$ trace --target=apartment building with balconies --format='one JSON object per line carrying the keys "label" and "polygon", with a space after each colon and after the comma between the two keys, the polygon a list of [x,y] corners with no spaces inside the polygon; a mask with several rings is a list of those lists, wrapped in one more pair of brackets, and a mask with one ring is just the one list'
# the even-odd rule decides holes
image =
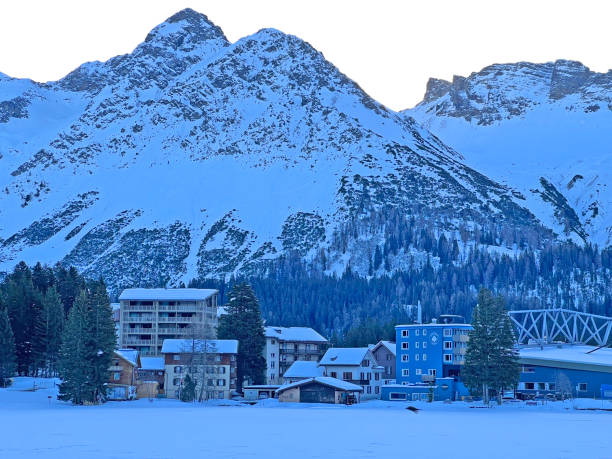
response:
{"label": "apartment building with balconies", "polygon": [[284,374],[295,361],[311,361],[318,362],[325,352],[328,346],[328,340],[311,328],[305,327],[279,327],[265,326],[266,345],[264,351],[264,355],[266,359],[266,378],[267,384],[282,384]]}
{"label": "apartment building with balconies", "polygon": [[143,356],[160,356],[163,343],[165,339],[197,338],[215,338],[217,322],[217,303],[218,291],[211,289],[200,289],[186,288],[170,289],[156,288],[152,289],[132,288],[123,291],[120,296],[120,347],[136,349]]}

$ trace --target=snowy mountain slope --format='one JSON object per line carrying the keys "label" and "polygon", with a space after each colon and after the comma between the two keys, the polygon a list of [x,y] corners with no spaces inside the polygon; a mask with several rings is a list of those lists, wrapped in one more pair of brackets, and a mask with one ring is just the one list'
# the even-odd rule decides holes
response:
{"label": "snowy mountain slope", "polygon": [[578,241],[585,240],[604,246],[612,245],[612,102],[612,70],[605,74],[593,72],[578,62],[560,60],[553,63],[542,64],[522,63],[493,65],[467,77],[455,77],[452,82],[430,79],[423,102],[402,114],[415,119],[449,145],[461,152],[468,164],[496,180],[521,191],[527,200],[527,207],[550,226],[560,225],[568,236]]}
{"label": "snowy mountain slope", "polygon": [[[9,270],[18,260],[71,263],[90,275],[103,276],[113,287],[162,285],[190,279],[264,270],[266,262],[290,251],[308,259],[320,248],[328,247],[342,223],[394,207],[407,213],[426,214],[438,231],[454,231],[459,227],[504,226],[548,238],[552,235],[526,210],[521,195],[464,165],[461,156],[423,128],[375,102],[307,43],[273,29],[264,29],[231,45],[207,17],[187,8],[154,29],[132,54],[83,65],[60,81],[45,84],[0,77],[0,270]],[[367,259],[378,234],[359,235],[349,254],[334,252],[327,254],[340,272],[353,259]]]}

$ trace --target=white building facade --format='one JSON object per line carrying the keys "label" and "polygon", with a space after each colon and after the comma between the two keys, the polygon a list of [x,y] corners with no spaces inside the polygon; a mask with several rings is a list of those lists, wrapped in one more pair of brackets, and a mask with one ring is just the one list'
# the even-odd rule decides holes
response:
{"label": "white building facade", "polygon": [[367,399],[380,398],[381,394],[381,388],[383,383],[384,367],[377,365],[376,360],[370,349],[366,347],[362,348],[329,348],[319,363],[324,369],[324,375],[330,377],[335,378],[361,386],[363,389],[362,398]]}

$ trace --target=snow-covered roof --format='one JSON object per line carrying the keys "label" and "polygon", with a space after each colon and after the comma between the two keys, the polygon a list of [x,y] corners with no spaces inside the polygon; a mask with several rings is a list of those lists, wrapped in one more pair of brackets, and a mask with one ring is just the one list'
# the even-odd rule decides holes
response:
{"label": "snow-covered roof", "polygon": [[328,349],[320,361],[320,365],[360,365],[369,350],[366,346],[359,348],[332,348]]}
{"label": "snow-covered roof", "polygon": [[131,349],[119,349],[115,351],[115,355],[116,354],[133,365],[137,366],[139,352],[137,350]]}
{"label": "snow-covered roof", "polygon": [[328,340],[313,329],[308,327],[283,327],[265,326],[265,336],[271,338],[276,338],[280,340],[287,341],[321,342],[324,343]]}
{"label": "snow-covered roof", "polygon": [[218,293],[218,290],[210,289],[180,288],[173,289],[157,288],[148,289],[144,288],[131,288],[123,290],[119,298],[121,300],[170,300],[185,301],[204,300],[216,293]]}
{"label": "snow-covered roof", "polygon": [[381,340],[372,348],[372,352],[376,351],[379,347],[384,346],[390,352],[394,355],[396,355],[396,343],[389,341]]}
{"label": "snow-covered roof", "polygon": [[570,369],[577,369],[588,370],[612,373],[612,349],[608,347],[598,349],[597,347],[584,345],[556,344],[542,346],[524,347],[519,348],[519,359],[521,364],[529,364],[550,367],[558,367]]}
{"label": "snow-covered roof", "polygon": [[312,361],[295,361],[285,372],[283,375],[286,378],[310,378],[314,377],[323,376],[324,372],[324,368],[319,366],[318,362]]}
{"label": "snow-covered roof", "polygon": [[165,366],[165,362],[164,357],[141,357],[141,362],[140,369],[145,370],[164,370]]}
{"label": "snow-covered roof", "polygon": [[[204,345],[206,342],[209,353],[228,354],[234,354],[238,352],[238,340],[195,340],[195,348],[196,352],[200,352],[204,350]],[[188,339],[165,339],[163,343],[161,353],[187,353],[191,352],[194,345],[194,340]]]}
{"label": "snow-covered roof", "polygon": [[285,384],[278,388],[276,392],[279,393],[288,389],[301,386],[307,384],[314,382],[340,390],[361,392],[364,390],[361,386],[345,381],[330,377],[320,376],[313,378],[308,378],[303,380],[297,381],[293,383]]}

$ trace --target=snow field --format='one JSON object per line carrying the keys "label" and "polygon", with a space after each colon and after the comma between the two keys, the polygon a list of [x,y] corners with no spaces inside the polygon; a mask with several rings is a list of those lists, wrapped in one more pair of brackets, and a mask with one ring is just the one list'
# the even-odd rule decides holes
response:
{"label": "snow field", "polygon": [[[390,402],[376,401],[349,407],[311,404],[281,404],[275,400],[262,401],[252,406],[226,401],[204,404],[186,404],[172,400],[110,402],[104,405],[77,407],[55,400],[56,391],[51,380],[37,380],[37,385],[47,387],[33,392],[23,391],[31,387],[31,378],[19,378],[11,389],[0,389],[0,457],[91,458],[159,458],[194,457],[231,458],[253,457],[274,458],[384,458],[407,457],[434,458],[448,456],[459,458],[519,457],[524,458],[612,458],[612,412],[575,410],[574,406],[612,408],[612,402],[587,400],[532,406],[519,403],[492,408],[473,409],[463,403]],[[422,410],[417,415],[405,409],[410,403]]]}

